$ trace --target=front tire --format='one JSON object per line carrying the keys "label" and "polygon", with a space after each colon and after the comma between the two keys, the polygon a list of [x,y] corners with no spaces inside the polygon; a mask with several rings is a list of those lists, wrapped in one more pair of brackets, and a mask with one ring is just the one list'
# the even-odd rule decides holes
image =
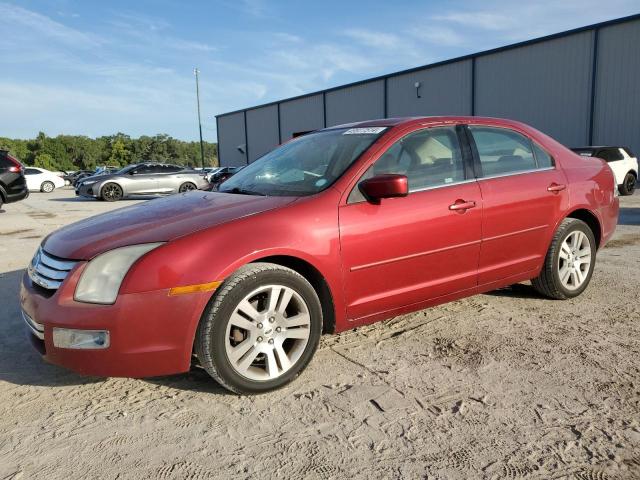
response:
{"label": "front tire", "polygon": [[204,312],[196,334],[195,351],[202,367],[225,388],[240,394],[258,394],[278,389],[295,379],[309,363],[317,348],[322,330],[322,309],[316,292],[306,279],[292,269],[269,263],[254,263],[242,267],[221,285]]}
{"label": "front tire", "polygon": [[120,200],[123,198],[123,191],[121,187],[117,184],[112,182],[106,184],[102,187],[101,196],[102,199],[109,202],[112,202]]}
{"label": "front tire", "polygon": [[632,172],[628,172],[625,177],[622,184],[618,188],[621,195],[625,196],[632,195],[635,190],[637,181],[636,177]]}
{"label": "front tire", "polygon": [[55,188],[55,186],[53,182],[49,181],[44,181],[41,185],[41,192],[46,193],[51,193]]}
{"label": "front tire", "polygon": [[188,192],[194,190],[198,189],[197,188],[195,184],[191,182],[186,182],[179,186],[179,193],[183,193]]}
{"label": "front tire", "polygon": [[555,233],[545,259],[540,275],[532,280],[533,287],[544,296],[554,299],[566,299],[578,296],[585,290],[589,283],[594,269],[596,254],[596,244],[594,234],[588,225],[580,220],[566,217],[562,222]]}

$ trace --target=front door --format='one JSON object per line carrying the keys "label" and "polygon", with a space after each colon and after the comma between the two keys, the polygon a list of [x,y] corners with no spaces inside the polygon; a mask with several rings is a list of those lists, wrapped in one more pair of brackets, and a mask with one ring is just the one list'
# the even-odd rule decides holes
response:
{"label": "front door", "polygon": [[407,135],[382,154],[359,181],[383,173],[405,174],[408,178],[410,194],[406,197],[385,199],[378,205],[367,202],[355,186],[346,203],[339,208],[340,233],[347,316],[351,320],[364,319],[388,312],[476,286],[481,235],[482,202],[478,183],[468,176],[455,127],[435,127],[416,131]]}

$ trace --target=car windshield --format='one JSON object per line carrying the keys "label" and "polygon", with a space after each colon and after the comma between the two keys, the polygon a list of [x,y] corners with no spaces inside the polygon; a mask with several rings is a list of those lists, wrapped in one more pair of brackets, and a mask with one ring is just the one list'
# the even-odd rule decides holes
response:
{"label": "car windshield", "polygon": [[368,128],[348,128],[324,130],[297,138],[268,153],[253,163],[241,169],[233,176],[220,185],[219,191],[223,192],[280,196],[302,196],[315,194],[327,188],[336,181],[357,158],[385,131],[387,127],[370,127]]}

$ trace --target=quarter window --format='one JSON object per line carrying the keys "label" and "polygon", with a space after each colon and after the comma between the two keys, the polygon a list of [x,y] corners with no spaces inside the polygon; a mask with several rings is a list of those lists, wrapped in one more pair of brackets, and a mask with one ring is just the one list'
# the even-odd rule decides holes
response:
{"label": "quarter window", "polygon": [[[409,192],[450,184],[464,180],[464,165],[455,127],[443,127],[426,129],[411,133],[393,145],[374,163],[360,179],[358,183],[368,178],[386,173],[407,175],[408,180]],[[349,203],[363,201],[364,197],[356,186],[349,196]]]}
{"label": "quarter window", "polygon": [[[487,127],[470,126],[469,129],[475,142],[484,176],[493,176],[537,169],[536,158],[534,157],[532,144],[529,139],[518,133],[508,129]],[[545,153],[548,159],[544,159],[543,151],[541,151],[542,162],[551,163],[551,158]],[[541,164],[540,168],[544,168]]]}
{"label": "quarter window", "polygon": [[532,142],[536,163],[538,168],[549,168],[554,166],[553,158],[544,150],[538,145],[534,142]]}

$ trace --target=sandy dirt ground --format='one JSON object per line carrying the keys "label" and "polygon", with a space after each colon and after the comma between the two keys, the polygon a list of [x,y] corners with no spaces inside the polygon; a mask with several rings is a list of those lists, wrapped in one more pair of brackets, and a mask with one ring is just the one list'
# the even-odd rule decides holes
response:
{"label": "sandy dirt ground", "polygon": [[27,342],[19,314],[18,281],[42,238],[58,227],[96,213],[123,206],[76,199],[69,188],[48,195],[35,193],[19,204],[5,205],[0,217],[0,479],[175,478],[309,478],[574,479],[583,480],[640,478],[640,195],[623,198],[620,225],[612,243],[600,252],[591,285],[580,298],[564,302],[542,299],[527,283],[462,300],[335,336],[326,336],[308,370],[290,386],[273,394],[244,398],[229,394],[199,370],[177,376],[143,380],[86,378],[45,363]]}

